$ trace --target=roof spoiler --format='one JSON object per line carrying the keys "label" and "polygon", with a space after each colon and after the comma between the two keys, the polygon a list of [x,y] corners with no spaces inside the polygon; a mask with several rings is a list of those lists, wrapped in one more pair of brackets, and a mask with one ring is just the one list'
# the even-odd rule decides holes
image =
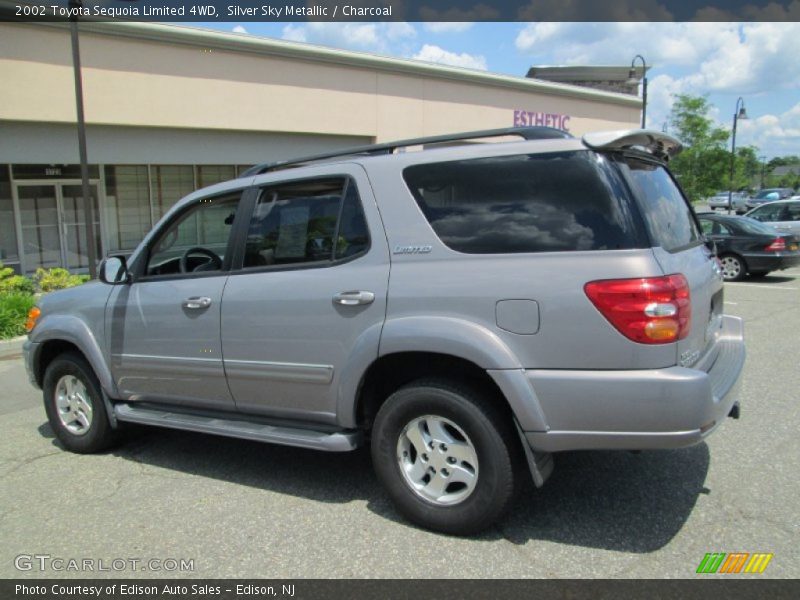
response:
{"label": "roof spoiler", "polygon": [[678,154],[683,148],[681,142],[675,138],[660,131],[640,129],[622,130],[587,133],[582,138],[582,142],[590,149],[601,151],[628,150],[637,150],[646,152],[666,162]]}

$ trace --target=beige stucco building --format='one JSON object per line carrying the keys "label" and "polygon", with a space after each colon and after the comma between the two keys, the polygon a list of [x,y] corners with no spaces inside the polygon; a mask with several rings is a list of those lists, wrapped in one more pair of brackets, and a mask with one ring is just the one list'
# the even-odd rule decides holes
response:
{"label": "beige stucco building", "polygon": [[[253,163],[293,157],[367,143],[472,130],[538,124],[567,129],[576,136],[594,130],[637,127],[642,103],[635,97],[574,86],[262,38],[183,27],[138,23],[81,23],[81,46],[90,174],[98,208],[99,254],[130,250],[176,200],[194,189],[233,177]],[[83,269],[87,264],[79,175],[73,78],[69,29],[62,24],[4,24],[0,24],[0,199],[0,260],[26,273],[41,265]]]}

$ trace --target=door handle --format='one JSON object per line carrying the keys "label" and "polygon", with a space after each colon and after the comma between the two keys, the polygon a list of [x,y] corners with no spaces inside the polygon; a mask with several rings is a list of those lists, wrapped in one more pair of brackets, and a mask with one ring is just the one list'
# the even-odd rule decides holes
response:
{"label": "door handle", "polygon": [[202,309],[206,308],[210,306],[212,302],[211,298],[207,297],[190,297],[183,301],[182,306],[188,309]]}
{"label": "door handle", "polygon": [[369,291],[344,291],[333,295],[333,301],[334,303],[346,306],[366,305],[372,303],[375,298],[375,294]]}

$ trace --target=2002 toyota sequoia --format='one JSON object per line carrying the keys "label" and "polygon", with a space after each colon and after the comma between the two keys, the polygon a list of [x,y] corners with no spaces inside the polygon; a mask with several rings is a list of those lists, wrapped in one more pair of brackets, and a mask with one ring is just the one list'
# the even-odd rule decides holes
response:
{"label": "2002 toyota sequoia", "polygon": [[[701,234],[695,215],[665,164],[680,148],[679,141],[656,131],[590,133],[581,140],[549,128],[525,128],[413,140],[255,167],[238,179],[195,192],[178,203],[146,237],[129,259],[110,257],[101,265],[100,281],[45,296],[30,316],[25,358],[31,381],[42,388],[48,420],[66,449],[90,453],[110,446],[121,422],[154,425],[330,451],[351,451],[370,439],[375,471],[400,512],[412,521],[442,532],[469,533],[483,529],[502,515],[526,471],[540,487],[553,469],[552,453],[565,450],[674,448],[698,443],[738,409],[736,398],[745,355],[741,320],[723,314],[723,283],[718,264]],[[515,134],[523,141],[456,145],[463,140]],[[426,146],[422,152],[396,152],[411,145]]]}

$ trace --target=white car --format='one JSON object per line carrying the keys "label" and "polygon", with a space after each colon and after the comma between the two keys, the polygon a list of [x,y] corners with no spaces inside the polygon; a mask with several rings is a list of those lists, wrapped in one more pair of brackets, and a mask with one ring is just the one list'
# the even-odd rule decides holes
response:
{"label": "white car", "polygon": [[800,235],[800,196],[795,196],[789,199],[770,202],[757,207],[748,212],[746,216],[767,224],[772,226],[781,233],[791,233],[796,235]]}

